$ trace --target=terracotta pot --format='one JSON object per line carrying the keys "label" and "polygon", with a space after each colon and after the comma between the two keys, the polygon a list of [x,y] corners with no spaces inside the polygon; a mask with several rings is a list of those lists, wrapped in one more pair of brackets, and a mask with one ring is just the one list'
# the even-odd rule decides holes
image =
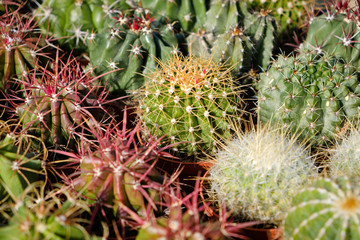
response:
{"label": "terracotta pot", "polygon": [[270,229],[256,228],[249,227],[241,230],[241,233],[245,236],[251,238],[249,239],[258,240],[284,240],[284,236],[283,229],[281,228],[268,228]]}

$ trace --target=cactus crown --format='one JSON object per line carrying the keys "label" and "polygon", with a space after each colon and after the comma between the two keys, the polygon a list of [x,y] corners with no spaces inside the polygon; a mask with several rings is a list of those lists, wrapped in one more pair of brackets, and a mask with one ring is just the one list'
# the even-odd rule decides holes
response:
{"label": "cactus crown", "polygon": [[140,102],[140,116],[149,129],[150,133],[156,136],[160,136],[167,135],[166,141],[173,143],[184,142],[181,146],[188,154],[198,153],[204,150],[212,151],[217,134],[223,134],[229,137],[230,131],[230,123],[229,119],[241,119],[241,112],[238,108],[242,104],[239,94],[241,91],[232,81],[229,69],[225,70],[210,60],[206,60],[196,57],[184,57],[175,55],[166,62],[159,62],[160,67],[146,76],[147,80],[144,87],[140,90],[137,96]]}

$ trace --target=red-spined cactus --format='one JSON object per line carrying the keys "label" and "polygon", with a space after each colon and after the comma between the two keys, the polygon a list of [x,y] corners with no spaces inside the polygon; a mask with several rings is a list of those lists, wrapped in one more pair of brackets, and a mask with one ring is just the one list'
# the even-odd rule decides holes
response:
{"label": "red-spined cactus", "polygon": [[21,95],[24,97],[17,97],[13,104],[16,108],[16,112],[23,126],[23,131],[28,131],[38,136],[44,141],[49,144],[57,146],[64,144],[68,144],[78,133],[84,131],[85,126],[98,124],[101,119],[105,118],[107,112],[103,107],[106,95],[104,88],[99,87],[94,82],[98,79],[90,77],[88,73],[83,73],[79,63],[72,56],[65,59],[57,57],[48,66],[44,68],[37,66],[34,70],[29,72],[19,81],[22,89],[13,95]]}
{"label": "red-spined cactus", "polygon": [[131,130],[126,129],[126,121],[124,121],[121,129],[116,126],[111,124],[104,129],[98,126],[92,129],[91,133],[97,137],[92,141],[81,141],[78,146],[77,152],[73,153],[62,151],[55,151],[70,158],[64,161],[69,163],[65,167],[73,166],[76,170],[72,175],[68,176],[58,173],[64,178],[65,184],[77,191],[81,192],[88,201],[90,205],[97,206],[94,210],[93,217],[97,214],[97,209],[102,208],[113,208],[115,214],[128,216],[136,222],[142,222],[142,216],[145,216],[157,209],[157,203],[161,198],[161,191],[164,187],[163,183],[164,177],[155,169],[155,165],[159,158],[171,156],[162,149],[158,149],[158,145],[161,138],[156,141],[151,140],[147,142],[138,137],[139,131],[141,124],[137,124],[135,128]]}
{"label": "red-spined cactus", "polygon": [[47,57],[45,49],[48,49],[50,39],[45,36],[41,36],[36,29],[36,22],[33,17],[25,14],[21,14],[18,10],[11,11],[6,8],[6,12],[0,16],[0,89],[7,90],[13,87],[11,83],[11,78],[21,78],[21,76],[26,74],[29,69],[32,69],[42,61],[39,60],[45,61],[43,58]]}

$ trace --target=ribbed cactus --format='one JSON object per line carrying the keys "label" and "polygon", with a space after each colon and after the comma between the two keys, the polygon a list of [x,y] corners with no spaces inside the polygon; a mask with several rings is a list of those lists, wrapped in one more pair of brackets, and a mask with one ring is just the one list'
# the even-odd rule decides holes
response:
{"label": "ribbed cactus", "polygon": [[38,67],[22,78],[21,83],[24,90],[19,91],[25,97],[13,102],[16,112],[23,126],[23,130],[38,136],[45,142],[49,144],[58,146],[62,144],[68,144],[77,136],[77,132],[82,132],[87,125],[96,124],[97,120],[100,121],[106,116],[106,112],[101,113],[103,101],[102,90],[94,84],[95,78],[90,77],[89,73],[83,74],[79,63],[73,58],[69,57],[68,59],[57,58],[51,61],[51,65],[54,69],[50,69],[50,65],[46,68]]}
{"label": "ribbed cactus", "polygon": [[10,195],[11,198],[15,198],[19,197],[27,186],[32,182],[38,180],[42,173],[42,160],[40,154],[33,153],[29,141],[31,141],[31,137],[29,136],[15,134],[9,131],[11,126],[6,123],[1,121],[0,124],[0,135],[2,136],[0,142],[0,163],[1,167],[0,172],[0,200],[3,200],[6,196]]}
{"label": "ribbed cactus", "polygon": [[300,190],[304,187],[308,180],[315,177],[317,173],[308,151],[301,145],[296,143],[295,138],[287,138],[285,133],[278,130],[271,130],[259,127],[257,130],[253,130],[243,133],[237,132],[237,137],[232,140],[225,140],[222,150],[219,150],[214,158],[213,165],[210,169],[208,178],[211,185],[209,192],[210,196],[220,202],[225,201],[229,210],[235,214],[248,220],[253,220],[276,224],[281,224],[290,205],[291,198]]}
{"label": "ribbed cactus", "polygon": [[360,230],[359,226],[360,210],[360,197],[358,183],[358,178],[349,179],[340,177],[334,180],[326,179],[320,179],[313,183],[311,187],[302,190],[292,199],[292,205],[285,220],[285,227],[286,239],[293,240],[319,239],[330,240],[360,239]]}
{"label": "ribbed cactus", "polygon": [[100,238],[90,236],[83,225],[89,222],[81,216],[90,210],[82,200],[74,195],[60,189],[56,188],[52,191],[46,191],[43,182],[36,182],[25,189],[25,190],[14,202],[2,207],[8,210],[12,214],[9,220],[8,225],[0,227],[0,238],[10,240],[46,239],[59,240],[85,240],[95,239],[99,240]]}
{"label": "ribbed cactus", "polygon": [[36,29],[35,31],[36,24],[33,18],[27,15],[22,14],[17,11],[13,12],[9,11],[1,16],[0,17],[0,89],[5,90],[13,89],[16,85],[12,79],[13,78],[21,78],[29,69],[33,69],[35,65],[40,64],[41,57],[47,56],[44,51],[49,45],[46,46],[47,39],[36,34]]}
{"label": "ribbed cactus", "polygon": [[[332,54],[337,57],[341,57],[350,62],[352,62],[358,69],[360,65],[360,36],[358,33],[358,27],[360,12],[358,8],[354,8],[350,4],[350,0],[337,0],[333,1],[327,1],[326,10],[321,14],[315,17],[314,16],[309,19],[309,27],[306,40],[300,47],[318,51],[324,51]],[[310,14],[315,16],[315,13]]]}
{"label": "ribbed cactus", "polygon": [[147,78],[144,88],[137,94],[140,104],[139,114],[152,135],[159,137],[166,135],[164,142],[171,143],[177,143],[182,142],[173,150],[190,155],[204,151],[211,153],[214,149],[215,140],[219,134],[225,138],[230,136],[230,129],[231,122],[237,121],[242,116],[241,106],[242,102],[239,96],[240,90],[234,84],[230,75],[230,71],[224,69],[211,61],[195,57],[184,57],[176,55],[166,62],[161,62],[159,68],[146,76]]}
{"label": "ribbed cactus", "polygon": [[116,9],[124,10],[129,8],[125,0],[44,0],[41,5],[37,3],[38,7],[35,13],[34,13],[38,20],[40,26],[43,31],[58,38],[61,43],[67,43],[71,49],[77,48],[86,51],[86,38],[94,32],[101,32],[108,27],[107,26],[115,21],[111,18],[118,10]]}
{"label": "ribbed cactus", "polygon": [[118,13],[113,18],[117,21],[108,27],[105,32],[92,34],[92,38],[88,37],[90,64],[89,68],[94,68],[94,73],[98,75],[106,73],[110,71],[116,71],[103,76],[103,81],[107,83],[110,87],[110,92],[115,95],[123,95],[129,90],[137,89],[143,85],[144,79],[143,75],[150,70],[155,70],[156,64],[155,58],[167,59],[172,54],[178,52],[179,43],[177,37],[181,38],[181,34],[177,36],[174,24],[167,24],[163,22],[156,21],[147,13],[140,9],[137,10],[128,14]]}
{"label": "ribbed cactus", "polygon": [[267,72],[260,74],[260,81],[258,85],[259,92],[258,97],[259,114],[261,121],[290,127],[304,138],[309,139],[312,144],[322,144],[332,140],[342,133],[345,121],[357,119],[359,115],[360,97],[359,99],[360,88],[357,74],[354,67],[347,62],[327,54],[319,54],[308,52],[298,57],[293,57],[281,56],[275,61]]}
{"label": "ribbed cactus", "polygon": [[348,135],[346,136],[334,146],[334,148],[328,150],[331,154],[328,165],[329,171],[330,176],[335,177],[339,176],[358,177],[360,176],[360,150],[359,146],[360,142],[360,133],[359,128],[353,127],[350,130]]}

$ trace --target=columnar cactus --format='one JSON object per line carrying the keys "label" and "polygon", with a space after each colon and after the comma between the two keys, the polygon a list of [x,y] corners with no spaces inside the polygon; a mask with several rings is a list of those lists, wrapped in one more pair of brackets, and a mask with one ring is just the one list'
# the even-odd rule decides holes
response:
{"label": "columnar cactus", "polygon": [[9,203],[5,208],[12,213],[8,225],[0,227],[0,239],[16,240],[41,239],[66,240],[101,239],[96,237],[91,237],[87,232],[83,224],[89,222],[80,215],[91,211],[82,200],[69,193],[56,188],[52,191],[46,192],[43,182],[36,182],[25,189],[25,191],[16,199],[14,203]]}
{"label": "columnar cactus", "polygon": [[48,40],[43,37],[40,37],[35,31],[36,24],[33,18],[29,16],[21,14],[17,11],[12,12],[8,12],[0,16],[0,89],[5,90],[9,90],[10,88],[14,88],[14,84],[11,84],[11,78],[19,78],[29,70],[34,68],[36,64],[40,64],[40,56],[46,56],[43,50],[46,48],[45,44]]}
{"label": "columnar cactus", "polygon": [[301,134],[302,137],[310,140],[312,144],[322,144],[333,140],[343,132],[345,120],[353,120],[358,118],[360,109],[360,88],[357,74],[354,67],[347,62],[327,54],[317,54],[312,52],[308,52],[298,57],[293,57],[281,56],[275,61],[267,72],[260,74],[260,81],[258,85],[259,92],[258,97],[259,114],[261,121],[276,124],[280,124],[285,127],[289,127]]}
{"label": "columnar cactus", "polygon": [[[350,4],[350,0],[337,0],[333,1],[329,1],[323,14],[309,19],[309,27],[306,40],[301,47],[318,51],[324,51],[332,54],[337,57],[341,57],[350,62],[352,62],[358,69],[360,65],[360,36],[358,28],[360,19],[360,12],[359,8],[353,8]],[[315,16],[315,13],[311,14]]]}
{"label": "columnar cactus", "polygon": [[308,188],[302,190],[292,199],[292,205],[285,220],[285,227],[286,239],[292,240],[315,239],[343,240],[344,239],[360,239],[359,221],[360,215],[360,196],[358,184],[358,179],[349,179],[340,177],[333,180],[329,179],[320,179],[315,182]]}
{"label": "columnar cactus", "polygon": [[37,2],[38,8],[34,14],[38,18],[40,27],[43,31],[52,35],[59,39],[61,43],[67,43],[69,47],[73,49],[76,48],[86,50],[86,39],[91,33],[104,31],[107,27],[107,25],[113,23],[112,17],[119,9],[124,10],[129,8],[125,0],[56,0],[45,0],[41,5]]}
{"label": "columnar cactus", "polygon": [[58,57],[50,63],[53,69],[50,69],[50,65],[46,68],[38,67],[19,80],[23,88],[20,93],[24,95],[24,99],[20,97],[14,104],[18,116],[23,126],[23,130],[38,136],[46,143],[57,146],[64,144],[69,144],[78,132],[82,132],[86,125],[96,124],[97,121],[101,121],[105,115],[101,114],[104,94],[99,87],[94,84],[97,79],[89,76],[89,73],[83,74],[79,63],[74,59],[70,57],[64,61]]}
{"label": "columnar cactus", "polygon": [[236,87],[232,81],[229,70],[224,71],[224,69],[211,61],[195,57],[184,57],[176,55],[166,62],[162,62],[157,70],[147,75],[147,79],[144,88],[137,94],[140,104],[139,114],[152,135],[159,137],[166,135],[164,142],[171,143],[177,143],[182,142],[173,150],[190,155],[204,151],[211,153],[214,149],[215,140],[218,135],[225,137],[229,137],[231,133],[230,128],[231,122],[237,121],[242,116],[241,107],[242,102],[239,96],[240,90]]}
{"label": "columnar cactus", "polygon": [[238,132],[237,137],[232,140],[225,140],[222,150],[219,150],[214,158],[214,165],[210,168],[208,178],[211,185],[209,192],[210,196],[220,202],[225,202],[229,210],[235,214],[248,220],[252,220],[275,224],[281,224],[290,205],[291,198],[301,189],[302,189],[309,179],[316,177],[317,173],[307,149],[303,146],[296,143],[295,138],[287,138],[285,133],[278,130],[270,130],[267,128],[259,128],[243,134]]}
{"label": "columnar cactus", "polygon": [[114,71],[103,77],[103,81],[107,83],[110,87],[110,92],[115,95],[123,95],[129,90],[137,89],[143,85],[144,79],[143,74],[150,70],[155,70],[157,64],[155,58],[167,59],[173,53],[178,53],[178,37],[182,37],[175,32],[175,24],[166,24],[162,22],[156,21],[148,14],[141,9],[129,14],[118,13],[114,18],[116,22],[108,27],[103,33],[95,33],[88,37],[90,64],[89,68],[94,68],[95,74],[99,75],[110,71]]}
{"label": "columnar cactus", "polygon": [[119,210],[133,216],[145,216],[148,212],[147,206],[151,206],[151,209],[157,210],[157,202],[159,201],[162,184],[164,178],[154,167],[159,157],[167,155],[162,149],[157,149],[160,140],[155,141],[143,142],[143,144],[137,144],[136,134],[139,132],[140,123],[132,130],[127,130],[124,123],[122,130],[118,130],[114,125],[107,126],[105,133],[99,127],[92,129],[92,133],[97,137],[91,145],[83,140],[79,146],[77,153],[69,153],[64,151],[58,152],[70,157],[67,161],[76,168],[75,173],[70,176],[64,176],[65,184],[80,192],[85,197],[90,205],[94,205],[98,204],[103,206],[112,207],[115,213]]}
{"label": "columnar cactus", "polygon": [[[0,124],[0,136],[4,135],[0,141],[0,162],[1,166],[0,175],[0,200],[3,200],[6,196],[10,195],[11,198],[19,197],[27,186],[32,182],[36,181],[42,173],[42,162],[41,155],[33,153],[30,145],[24,146],[29,143],[25,141],[26,136],[19,135],[12,133],[8,124],[1,121]],[[31,140],[31,136],[26,140]]]}

